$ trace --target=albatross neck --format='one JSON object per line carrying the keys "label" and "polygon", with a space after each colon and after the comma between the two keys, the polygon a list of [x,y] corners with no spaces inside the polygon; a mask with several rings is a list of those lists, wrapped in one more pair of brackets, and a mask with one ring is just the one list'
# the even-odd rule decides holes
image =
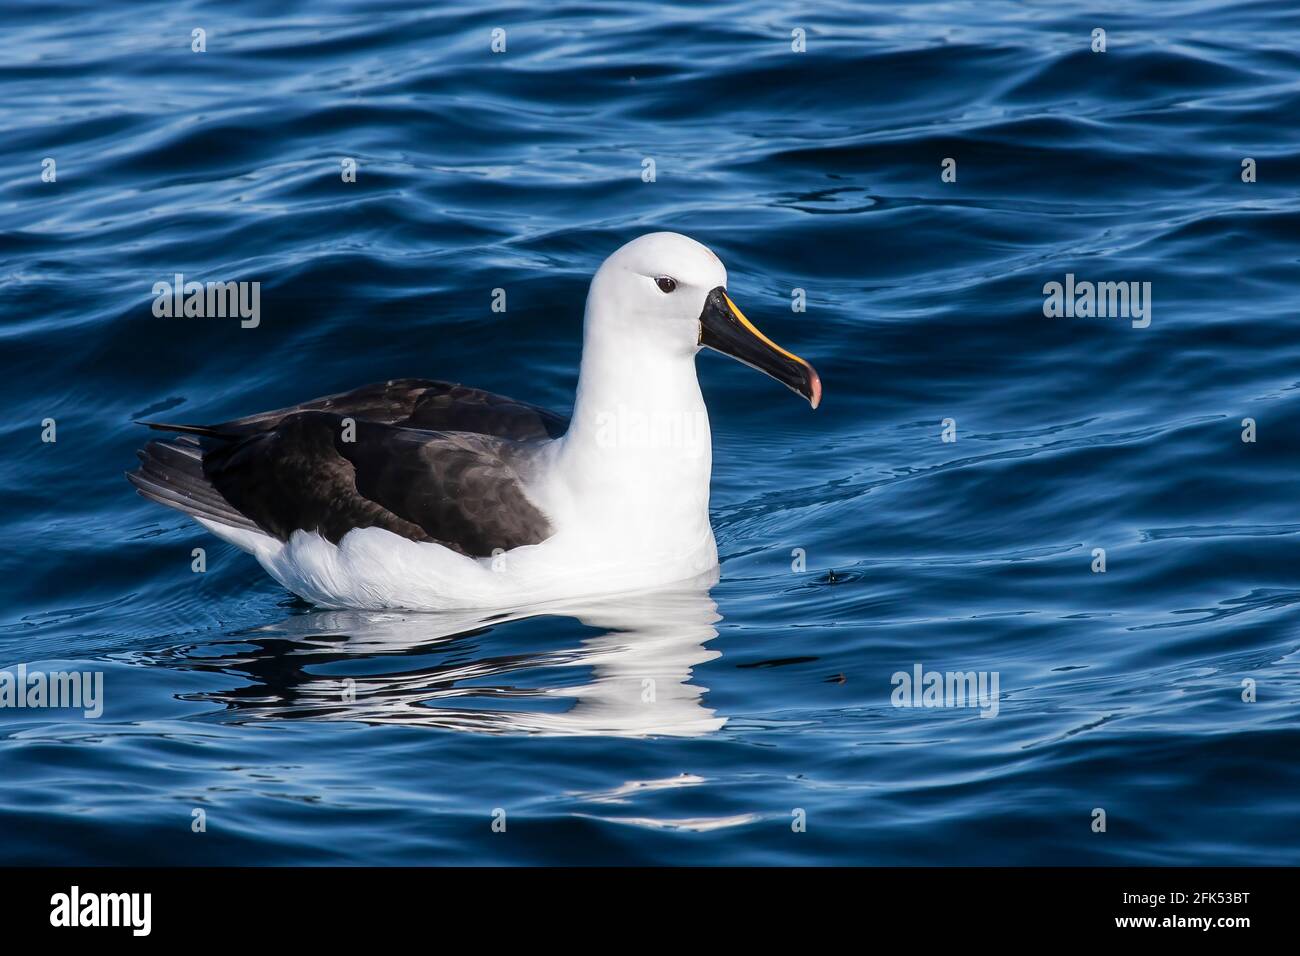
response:
{"label": "albatross neck", "polygon": [[693,351],[668,351],[656,344],[612,339],[590,330],[586,331],[572,422],[563,440],[566,458],[579,457],[587,467],[598,465],[603,470],[650,467],[664,470],[661,479],[679,475],[697,480],[701,469],[706,483],[712,459],[708,418],[697,377]]}
{"label": "albatross neck", "polygon": [[588,322],[572,421],[567,432],[550,448],[554,458],[541,499],[558,526],[569,531],[580,552],[594,548],[604,566],[613,562],[642,568],[640,582],[677,580],[716,565],[717,556],[709,521],[709,496],[712,453],[708,419],[696,374],[693,350],[664,348],[664,343],[615,333],[608,325],[594,332]]}

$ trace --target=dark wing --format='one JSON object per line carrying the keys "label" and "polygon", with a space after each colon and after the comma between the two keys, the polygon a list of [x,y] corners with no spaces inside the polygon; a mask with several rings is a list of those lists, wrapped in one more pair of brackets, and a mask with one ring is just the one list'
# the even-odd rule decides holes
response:
{"label": "dark wing", "polygon": [[520,441],[560,437],[568,427],[568,419],[543,408],[485,391],[442,381],[409,378],[391,380],[320,398],[294,406],[234,420],[216,427],[224,433],[244,434],[270,429],[287,416],[306,411],[329,411],[360,420],[441,431],[461,431],[494,436]]}
{"label": "dark wing", "polygon": [[526,496],[522,485],[538,442],[563,431],[564,419],[545,410],[480,391],[437,382],[402,380],[371,386],[286,409],[212,426],[153,426],[188,433],[171,441],[153,441],[140,454],[142,466],[127,476],[144,496],[197,517],[239,528],[260,530],[284,541],[296,530],[316,531],[335,544],[353,528],[379,527],[416,541],[436,542],[461,553],[477,557],[544,540],[552,533],[548,520]]}

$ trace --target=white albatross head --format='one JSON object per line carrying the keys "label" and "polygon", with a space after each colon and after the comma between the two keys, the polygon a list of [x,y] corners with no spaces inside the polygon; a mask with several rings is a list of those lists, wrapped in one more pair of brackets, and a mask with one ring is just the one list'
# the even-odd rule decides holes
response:
{"label": "white albatross head", "polygon": [[633,239],[607,258],[593,277],[587,303],[586,324],[587,349],[600,342],[605,348],[635,349],[648,360],[662,356],[692,356],[703,346],[724,353],[774,378],[808,400],[815,409],[822,398],[820,378],[809,363],[772,342],[748,320],[727,294],[727,271],[718,257],[703,244],[678,233],[656,232]]}

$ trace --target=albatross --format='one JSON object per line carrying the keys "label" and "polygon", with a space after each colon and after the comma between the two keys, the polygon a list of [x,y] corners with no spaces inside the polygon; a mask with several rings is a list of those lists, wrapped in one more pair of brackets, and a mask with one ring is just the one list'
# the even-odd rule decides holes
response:
{"label": "albatross", "polygon": [[139,423],[175,436],[147,443],[129,479],[142,496],[186,514],[218,537],[252,554],[276,582],[309,602],[328,608],[438,610],[500,607],[659,587],[694,577],[718,566],[709,513],[711,438],[694,359],[703,347],[725,353],[782,383],[818,407],[821,382],[811,364],[772,342],[750,322],[728,295],[726,267],[708,247],[684,235],[661,232],[641,236],[616,250],[594,274],[587,297],[579,378],[571,419],[530,404],[460,384],[424,379],[396,379],[215,425]]}

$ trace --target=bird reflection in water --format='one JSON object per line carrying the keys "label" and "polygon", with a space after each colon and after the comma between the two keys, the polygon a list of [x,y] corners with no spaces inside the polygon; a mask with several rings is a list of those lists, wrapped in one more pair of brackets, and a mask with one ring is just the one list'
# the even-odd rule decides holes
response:
{"label": "bird reflection in water", "polygon": [[[701,736],[720,729],[727,720],[705,705],[706,688],[692,682],[693,668],[722,655],[706,646],[717,634],[718,610],[708,591],[718,578],[716,569],[700,577],[671,587],[616,596],[537,605],[484,616],[471,613],[312,611],[236,635],[238,642],[189,648],[180,666],[252,680],[234,689],[186,697],[225,705],[233,719],[314,719],[428,727],[479,733],[620,736]],[[503,625],[548,618],[573,619],[596,634],[563,638],[561,649],[492,654],[483,650],[483,643],[499,644]]]}

